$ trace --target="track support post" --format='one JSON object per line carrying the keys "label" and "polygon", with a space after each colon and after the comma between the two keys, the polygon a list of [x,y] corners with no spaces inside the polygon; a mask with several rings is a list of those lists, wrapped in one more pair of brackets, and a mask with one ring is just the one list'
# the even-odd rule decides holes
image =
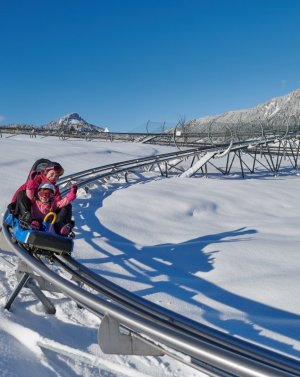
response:
{"label": "track support post", "polygon": [[28,266],[24,262],[20,262],[16,270],[16,274],[18,282],[17,286],[15,288],[11,294],[7,302],[4,307],[5,309],[10,310],[11,306],[19,294],[22,288],[25,287],[30,289],[42,304],[47,314],[56,314],[56,309],[52,302],[45,296],[40,287],[39,282],[44,283],[43,288],[47,290],[53,291],[51,287],[47,287],[46,282],[41,277],[31,273],[32,272]]}
{"label": "track support post", "polygon": [[98,333],[98,342],[101,349],[104,353],[109,354],[129,355],[150,356],[163,356],[164,354],[161,349],[143,339],[136,337],[128,330],[127,333],[120,333],[120,323],[116,319],[106,313],[105,316],[102,318]]}
{"label": "track support post", "polygon": [[5,309],[10,310],[10,308],[12,304],[20,292],[21,290],[25,285],[30,277],[30,275],[28,272],[24,272],[20,280],[15,288],[11,294],[7,302],[4,307]]}

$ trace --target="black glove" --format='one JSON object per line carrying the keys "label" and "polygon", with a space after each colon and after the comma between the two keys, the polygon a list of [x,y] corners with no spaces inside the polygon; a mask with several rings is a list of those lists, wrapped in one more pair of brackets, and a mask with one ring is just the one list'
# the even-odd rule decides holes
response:
{"label": "black glove", "polygon": [[77,184],[72,184],[71,187],[71,193],[72,191],[75,195],[77,192],[78,188]]}

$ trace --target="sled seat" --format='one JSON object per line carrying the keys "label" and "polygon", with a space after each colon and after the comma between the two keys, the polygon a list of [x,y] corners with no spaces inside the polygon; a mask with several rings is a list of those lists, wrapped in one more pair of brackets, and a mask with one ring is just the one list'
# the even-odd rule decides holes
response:
{"label": "sled seat", "polygon": [[57,237],[47,233],[43,232],[35,231],[31,231],[28,235],[25,243],[36,248],[44,250],[48,250],[57,253],[62,254],[67,253],[71,253],[73,248],[73,242],[70,238],[58,236]]}

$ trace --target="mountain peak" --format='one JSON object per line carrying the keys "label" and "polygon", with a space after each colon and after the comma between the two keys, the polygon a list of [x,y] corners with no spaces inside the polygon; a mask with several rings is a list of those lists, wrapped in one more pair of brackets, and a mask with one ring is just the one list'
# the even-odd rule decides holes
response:
{"label": "mountain peak", "polygon": [[42,127],[43,129],[47,129],[59,131],[64,132],[62,131],[71,132],[101,132],[105,129],[91,124],[84,120],[79,114],[74,112],[66,115],[62,117],[57,120],[51,121],[47,124]]}
{"label": "mountain peak", "polygon": [[70,121],[74,120],[79,121],[83,121],[85,122],[83,118],[82,119],[78,113],[71,113],[66,115],[59,119],[62,121]]}

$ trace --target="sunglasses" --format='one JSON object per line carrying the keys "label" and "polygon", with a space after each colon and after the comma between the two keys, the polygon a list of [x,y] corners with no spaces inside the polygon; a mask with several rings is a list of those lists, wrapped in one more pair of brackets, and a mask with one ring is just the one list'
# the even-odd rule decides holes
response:
{"label": "sunglasses", "polygon": [[38,195],[39,200],[40,200],[45,203],[49,202],[53,199],[54,195],[53,191],[49,189],[45,188],[39,190]]}

